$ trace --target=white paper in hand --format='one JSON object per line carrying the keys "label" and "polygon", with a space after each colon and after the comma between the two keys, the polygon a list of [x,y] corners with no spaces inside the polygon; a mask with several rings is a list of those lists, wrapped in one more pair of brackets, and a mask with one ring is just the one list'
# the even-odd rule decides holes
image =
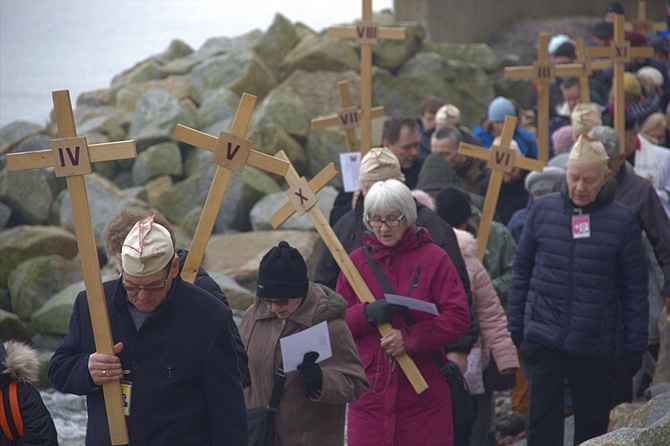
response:
{"label": "white paper in hand", "polygon": [[434,303],[408,297],[392,294],[384,294],[385,298],[387,302],[394,304],[402,305],[407,306],[410,310],[414,310],[421,311],[434,315],[439,315],[436,305]]}
{"label": "white paper in hand", "polygon": [[303,362],[304,354],[311,351],[319,352],[319,356],[316,362],[318,363],[332,356],[332,352],[330,339],[326,320],[299,333],[279,339],[282,352],[283,368],[286,373],[297,369],[297,366]]}
{"label": "white paper in hand", "polygon": [[360,187],[359,179],[360,175],[361,153],[359,152],[340,153],[340,163],[342,175],[344,191],[347,192],[353,192]]}

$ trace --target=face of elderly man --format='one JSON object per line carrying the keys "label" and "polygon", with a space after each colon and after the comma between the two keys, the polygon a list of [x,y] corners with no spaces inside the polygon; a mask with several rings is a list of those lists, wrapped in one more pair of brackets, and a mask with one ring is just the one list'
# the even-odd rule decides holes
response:
{"label": "face of elderly man", "polygon": [[611,174],[610,170],[598,163],[588,161],[570,160],[567,164],[567,185],[569,197],[576,206],[583,207],[595,201],[598,194]]}

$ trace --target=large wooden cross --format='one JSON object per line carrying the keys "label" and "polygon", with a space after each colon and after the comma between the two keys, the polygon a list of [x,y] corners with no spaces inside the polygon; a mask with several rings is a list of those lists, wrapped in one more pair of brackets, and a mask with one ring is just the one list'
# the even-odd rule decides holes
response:
{"label": "large wooden cross", "polygon": [[624,78],[625,64],[636,58],[645,58],[654,56],[654,50],[649,47],[638,47],[632,48],[630,42],[625,40],[624,27],[624,16],[617,13],[614,26],[614,37],[611,43],[610,47],[597,47],[587,48],[587,54],[592,57],[608,59],[613,66],[614,75],[613,82],[615,94],[614,105],[614,127],[619,135],[621,141],[624,141],[625,127],[625,114],[624,110],[625,100]]}
{"label": "large wooden cross", "polygon": [[235,116],[230,133],[222,131],[218,138],[196,130],[180,125],[176,127],[173,137],[177,140],[213,152],[211,162],[217,164],[215,175],[212,183],[181,274],[184,280],[193,284],[200,266],[231,176],[233,171],[242,172],[246,164],[284,177],[290,163],[251,149],[252,142],[244,138],[257,97],[244,92]]}
{"label": "large wooden cross", "polygon": [[[349,85],[348,81],[340,81],[337,83],[341,108],[336,112],[338,114],[315,118],[311,120],[311,130],[320,130],[325,128],[337,126],[346,133],[346,141],[348,152],[354,152],[360,150],[358,146],[355,129],[361,126],[361,118],[362,112],[360,108],[351,104],[351,99]],[[371,119],[384,117],[384,106],[379,106],[371,109]]]}
{"label": "large wooden cross", "polygon": [[372,50],[378,39],[401,40],[406,38],[405,28],[379,27],[372,19],[372,0],[363,0],[362,21],[358,22],[355,27],[344,26],[328,28],[328,36],[347,38],[355,38],[361,47],[361,110],[360,114],[361,126],[361,152],[364,156],[371,148],[372,93]]}
{"label": "large wooden cross", "polygon": [[548,33],[540,33],[538,41],[538,59],[532,66],[514,67],[506,67],[503,75],[507,78],[531,78],[534,83],[538,84],[538,109],[537,113],[538,133],[538,159],[545,162],[549,159],[549,126],[550,104],[550,84],[554,83],[557,76],[579,76],[582,74],[583,66],[579,64],[555,64],[549,60],[548,46],[550,37]]}
{"label": "large wooden cross", "polygon": [[611,62],[602,60],[596,61],[591,60],[587,55],[584,39],[582,37],[575,39],[576,43],[576,49],[575,47],[576,56],[575,63],[580,64],[582,68],[582,72],[579,76],[580,80],[580,84],[581,102],[590,104],[591,100],[589,79],[595,70],[600,70],[611,67]]}
{"label": "large wooden cross", "polygon": [[[312,221],[317,231],[358,297],[363,302],[374,302],[375,299],[359,272],[353,264],[346,251],[337,237],[323,214],[316,204],[318,200],[311,184],[303,177],[301,178],[291,164],[285,177],[290,187],[287,192],[290,203],[299,215],[307,214]],[[420,394],[427,389],[428,385],[413,361],[406,353],[395,358],[416,392]],[[277,213],[271,217],[270,221],[275,229],[284,221],[282,216]],[[393,328],[389,323],[376,325],[382,336],[390,332]],[[286,159],[284,152],[279,152],[276,156]],[[324,170],[334,170],[332,164]],[[314,178],[320,177],[321,173]]]}
{"label": "large wooden cross", "polygon": [[492,145],[490,150],[482,147],[466,143],[460,143],[458,153],[471,157],[486,161],[491,172],[477,235],[478,248],[476,257],[482,262],[486,251],[488,239],[502,184],[504,173],[509,173],[514,168],[541,171],[546,163],[540,160],[535,160],[517,155],[516,151],[511,148],[512,139],[517,120],[514,116],[508,115],[505,119],[500,145]]}
{"label": "large wooden cross", "polygon": [[655,31],[662,31],[667,29],[667,22],[654,22],[647,18],[647,2],[644,0],[638,0],[637,5],[637,19],[631,19],[631,21],[625,25],[626,30],[634,30],[646,35],[652,34]]}
{"label": "large wooden cross", "polygon": [[[90,163],[132,158],[136,156],[136,148],[133,141],[127,141],[88,145],[86,137],[77,137],[69,91],[63,90],[52,93],[59,139],[51,140],[51,149],[7,155],[8,168],[12,171],[39,168],[54,167],[56,177],[65,177],[71,202],[76,237],[89,308],[96,349],[99,353],[114,355],[113,341],[98,258],[84,176],[93,172]],[[102,385],[111,440],[113,445],[125,445],[129,443],[125,417],[123,411],[119,382],[109,382]]]}

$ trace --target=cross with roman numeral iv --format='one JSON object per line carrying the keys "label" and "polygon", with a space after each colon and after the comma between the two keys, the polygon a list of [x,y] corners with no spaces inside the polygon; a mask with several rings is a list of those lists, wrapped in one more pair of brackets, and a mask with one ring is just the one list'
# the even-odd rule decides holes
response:
{"label": "cross with roman numeral iv", "polygon": [[[333,174],[334,166],[331,162],[327,167],[308,183],[304,177],[300,178],[294,167],[290,165],[285,178],[290,187],[287,191],[290,205],[301,215],[307,214],[313,223],[318,233],[357,295],[362,302],[374,302],[375,299],[344,248],[321,211],[316,205],[318,201],[315,192],[319,190],[313,186],[323,184],[324,179]],[[419,394],[427,389],[428,385],[413,361],[407,354],[395,358],[415,390]],[[271,225],[276,229],[288,218],[284,209],[285,205],[270,218]],[[389,323],[376,325],[382,336],[393,329]],[[281,150],[276,156],[283,159],[287,159],[286,155]]]}
{"label": "cross with roman numeral iv", "polygon": [[371,148],[372,93],[372,48],[379,39],[402,40],[406,38],[405,28],[379,27],[372,19],[372,0],[363,0],[362,21],[358,22],[355,27],[329,27],[328,36],[347,38],[355,38],[361,47],[361,88],[360,127],[361,131],[360,142],[361,155],[365,155]]}
{"label": "cross with roman numeral iv", "polygon": [[[88,145],[86,137],[77,137],[69,91],[63,90],[52,93],[59,139],[51,140],[51,150],[45,150],[6,155],[8,166],[11,171],[50,167],[54,167],[56,177],[65,177],[71,202],[75,230],[96,348],[97,352],[114,355],[113,342],[102,281],[84,176],[92,172],[91,163],[136,157],[135,142],[129,141]],[[122,407],[121,390],[118,382],[110,382],[103,385],[103,390],[111,440],[113,445],[125,445],[129,443],[125,418]]]}
{"label": "cross with roman numeral iv", "polygon": [[517,120],[515,116],[508,115],[505,119],[500,144],[491,146],[490,150],[464,142],[459,145],[458,153],[471,157],[486,161],[491,169],[491,173],[477,235],[478,248],[476,257],[482,262],[485,254],[489,235],[503,180],[504,173],[511,172],[513,168],[541,171],[544,166],[545,162],[520,156],[511,148],[512,139]]}
{"label": "cross with roman numeral iv", "polygon": [[242,172],[246,164],[281,176],[285,175],[289,165],[286,161],[252,150],[252,142],[244,138],[257,97],[245,92],[242,96],[230,133],[222,131],[218,138],[178,124],[173,136],[177,140],[213,152],[211,162],[217,165],[216,172],[188,253],[181,275],[184,280],[193,283],[203,259],[216,219],[233,171]]}

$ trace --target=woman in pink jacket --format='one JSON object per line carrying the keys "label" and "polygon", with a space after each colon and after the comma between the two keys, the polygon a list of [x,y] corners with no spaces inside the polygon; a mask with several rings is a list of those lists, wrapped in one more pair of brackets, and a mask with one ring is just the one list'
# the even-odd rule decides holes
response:
{"label": "woman in pink jacket", "polygon": [[[371,387],[358,402],[348,404],[348,446],[375,445],[453,445],[453,425],[449,386],[428,353],[436,350],[445,362],[444,347],[465,334],[470,322],[467,300],[462,284],[450,259],[443,250],[433,243],[426,229],[414,226],[416,219],[416,205],[408,188],[398,180],[388,180],[374,184],[364,199],[364,223],[373,233],[364,235],[364,246],[351,253],[351,258],[377,301],[367,304],[361,303],[344,275],[340,274],[336,289],[347,301],[348,307],[346,321],[353,335]],[[434,303],[438,312],[437,316],[421,311],[409,310],[416,323],[408,326],[398,312],[399,306],[386,302],[383,288],[372,269],[365,251],[377,263],[396,294]],[[398,365],[395,357],[405,353],[412,358],[430,387],[422,393],[417,394]],[[390,322],[394,329],[382,338],[375,325]]]}

